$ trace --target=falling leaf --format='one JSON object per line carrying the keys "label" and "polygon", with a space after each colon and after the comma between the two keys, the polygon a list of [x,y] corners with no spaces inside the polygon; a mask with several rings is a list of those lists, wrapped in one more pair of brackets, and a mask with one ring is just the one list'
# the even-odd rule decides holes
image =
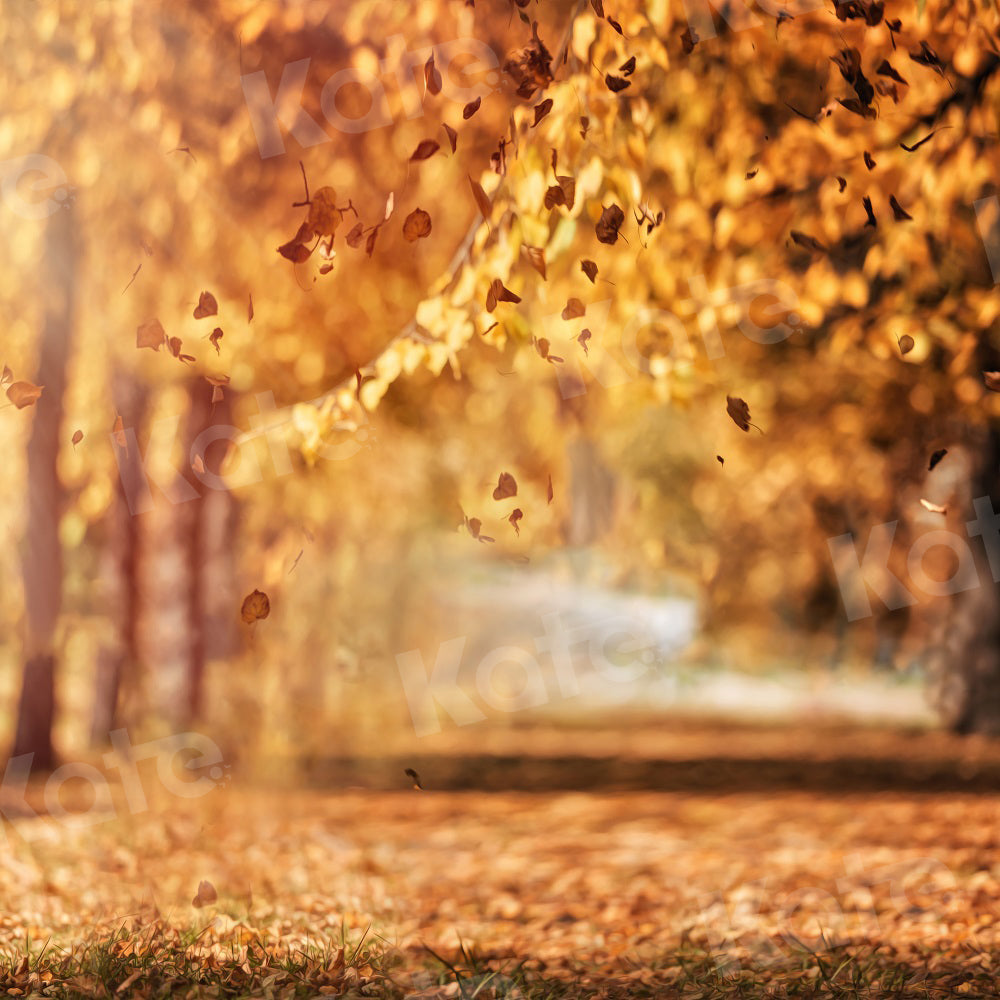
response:
{"label": "falling leaf", "polygon": [[127,441],[124,429],[123,418],[119,413],[114,421],[111,433],[115,440],[116,445],[120,448],[127,449]]}
{"label": "falling leaf", "polygon": [[933,452],[929,459],[928,471],[932,471],[948,453],[946,449],[940,449]]}
{"label": "falling leaf", "polygon": [[211,403],[213,406],[224,399],[224,393],[221,386],[214,386],[212,390],[211,399]]}
{"label": "falling leaf", "polygon": [[209,384],[216,387],[230,385],[230,376],[226,375],[220,375],[216,376],[212,375],[205,375],[204,378]]}
{"label": "falling leaf", "polygon": [[479,210],[485,219],[489,220],[492,210],[492,204],[483,187],[469,175],[467,175],[474,199]]}
{"label": "falling leaf", "polygon": [[593,260],[586,259],[581,262],[581,268],[592,283],[595,283],[598,272],[598,266]]}
{"label": "falling leaf", "polygon": [[745,174],[745,180],[750,180],[754,178],[759,172],[759,168],[754,168],[753,170],[749,171]]}
{"label": "falling leaf", "polygon": [[204,880],[199,883],[197,894],[192,901],[192,905],[198,909],[216,902],[218,897],[215,888],[210,882]]}
{"label": "falling leaf", "polygon": [[517,535],[520,533],[519,523],[522,518],[523,520],[523,511],[519,508],[515,508],[508,518],[509,523],[513,526]]}
{"label": "falling leaf", "polygon": [[440,147],[436,141],[429,139],[425,139],[420,142],[410,158],[411,162],[417,162],[425,160],[434,155]]}
{"label": "falling leaf", "polygon": [[749,406],[742,398],[727,396],[727,413],[741,430],[748,432],[750,427],[756,425],[751,423]]}
{"label": "falling leaf", "polygon": [[846,179],[838,175],[837,180],[839,185],[839,189],[841,193],[845,190],[847,183]]}
{"label": "falling leaf", "polygon": [[431,95],[438,95],[441,91],[443,82],[441,74],[436,68],[433,50],[424,67],[424,74],[426,89]]}
{"label": "falling leaf", "polygon": [[442,126],[446,133],[453,153],[455,153],[457,149],[457,131],[446,123],[442,123]]}
{"label": "falling leaf", "polygon": [[549,209],[558,205],[572,209],[575,201],[575,178],[563,175],[556,178],[559,186],[551,186],[547,189],[544,201],[545,208]]}
{"label": "falling leaf", "polygon": [[700,39],[695,30],[689,26],[681,33],[681,40],[682,48],[685,54],[691,54],[698,43]]}
{"label": "falling leaf", "polygon": [[137,327],[136,344],[137,349],[148,348],[158,351],[161,345],[165,343],[167,339],[165,331],[158,319],[153,319]]}
{"label": "falling leaf", "polygon": [[195,455],[195,456],[191,464],[193,469],[197,474],[202,475],[206,472],[206,468],[203,459],[201,455]]}
{"label": "falling leaf", "polygon": [[789,234],[793,242],[815,252],[826,253],[826,247],[815,238],[807,234],[792,229]]}
{"label": "falling leaf", "polygon": [[603,244],[614,245],[618,238],[618,231],[624,220],[624,213],[617,205],[613,204],[603,209],[601,217],[596,226],[597,239]]}
{"label": "falling leaf", "polygon": [[615,76],[609,73],[605,75],[605,82],[607,87],[614,93],[619,93],[631,86],[631,81],[620,77]]}
{"label": "falling leaf", "polygon": [[248,315],[247,320],[248,324],[253,320],[254,316],[252,293],[248,297]]}
{"label": "falling leaf", "polygon": [[930,512],[945,515],[947,512],[947,507],[945,506],[935,504],[921,497],[920,501],[921,505]]}
{"label": "falling leaf", "polygon": [[498,303],[503,302],[519,303],[522,301],[520,297],[505,287],[500,279],[494,279],[491,284],[487,294],[487,311],[492,313]]}
{"label": "falling leaf", "polygon": [[[372,228],[368,236],[365,247],[365,252],[369,258],[372,256],[379,230],[378,226]],[[428,218],[428,226],[429,224],[429,216]]]}
{"label": "falling leaf", "polygon": [[6,389],[6,395],[18,410],[32,405],[39,399],[44,387],[35,385],[27,381],[15,381]]}
{"label": "falling leaf", "polygon": [[547,494],[547,501],[550,505],[553,501],[554,495],[552,479],[551,474],[548,475]]}
{"label": "falling leaf", "polygon": [[724,466],[724,459],[721,455],[717,455],[716,458],[719,463]]}
{"label": "falling leaf", "polygon": [[195,309],[193,315],[196,320],[210,316],[216,315],[218,311],[217,302],[213,294],[207,291],[203,291],[200,295],[198,304]]}
{"label": "falling leaf", "polygon": [[359,247],[364,237],[364,227],[363,223],[359,222],[350,230],[346,238],[346,242],[350,248],[355,249]]}
{"label": "falling leaf", "polygon": [[588,341],[590,340],[592,335],[590,330],[585,328],[582,331],[576,339],[585,352],[585,355],[589,355]]}
{"label": "falling leaf", "polygon": [[894,217],[896,221],[912,220],[912,216],[901,207],[894,195],[890,195],[889,202],[893,212]]}
{"label": "falling leaf", "polygon": [[426,211],[416,208],[409,214],[404,222],[403,229],[404,238],[408,241],[413,242],[421,238],[425,238],[430,234],[432,226],[430,216]]}
{"label": "falling leaf", "polygon": [[620,35],[624,37],[624,33],[622,28],[619,22],[607,15],[606,20],[613,29]]}
{"label": "falling leaf", "polygon": [[908,85],[906,80],[895,70],[887,60],[883,59],[879,66],[875,70],[876,74],[890,78],[899,83],[904,85]]}
{"label": "falling leaf", "polygon": [[383,222],[389,220],[394,210],[394,192],[390,192],[386,200]]}
{"label": "falling leaf", "polygon": [[481,106],[482,101],[482,97],[478,97],[474,100],[469,102],[464,106],[462,114],[463,119],[467,120],[474,116]]}
{"label": "falling leaf", "polygon": [[984,382],[987,389],[994,392],[1000,392],[1000,372],[995,371],[985,372],[984,370],[983,374]]}
{"label": "falling leaf", "polygon": [[901,337],[897,338],[900,354],[905,355],[912,351],[915,345],[915,342],[912,336],[905,334]]}
{"label": "falling leaf", "polygon": [[5,364],[1,375],[0,376],[0,386],[7,384],[13,381],[13,371]]}
{"label": "falling leaf", "polygon": [[216,350],[217,354],[221,353],[219,345],[219,341],[223,338],[223,331],[220,327],[216,327],[209,337],[209,341]]}
{"label": "falling leaf", "polygon": [[870,197],[865,196],[862,200],[867,216],[866,226],[877,227],[877,222],[874,214]]}
{"label": "falling leaf", "polygon": [[336,197],[335,191],[332,187],[326,186],[315,191],[312,197],[307,218],[307,224],[313,234],[321,236],[333,236],[343,217],[344,212],[336,207],[335,201]]}
{"label": "falling leaf", "polygon": [[863,158],[866,166],[869,171],[873,170],[877,164],[871,156],[866,150],[863,155]]}
{"label": "falling leaf", "polygon": [[533,336],[532,341],[539,355],[544,359],[550,363],[563,363],[563,358],[549,354],[550,344],[547,338],[534,338]]}
{"label": "falling leaf", "polygon": [[492,495],[494,500],[499,501],[517,495],[517,485],[513,475],[507,472],[503,472],[499,475],[498,484]]}
{"label": "falling leaf", "polygon": [[632,56],[624,63],[619,66],[619,71],[627,77],[631,76],[635,72],[636,66],[636,60],[635,56]]}
{"label": "falling leaf", "polygon": [[590,124],[589,117],[585,116],[581,116],[580,119],[581,126],[580,133],[581,138],[585,140],[586,139]]}
{"label": "falling leaf", "polygon": [[406,776],[410,778],[413,782],[413,788],[416,790],[422,790],[423,787],[418,774],[413,768],[407,768],[404,772]]}
{"label": "falling leaf", "polygon": [[591,4],[598,18],[604,18],[605,15],[602,0],[591,0]]}
{"label": "falling leaf", "polygon": [[551,111],[554,103],[552,99],[545,99],[534,108],[534,120],[531,127],[536,127]]}
{"label": "falling leaf", "polygon": [[465,521],[467,529],[473,538],[484,543],[488,542],[492,543],[496,539],[481,534],[481,521],[477,518],[466,518]]}
{"label": "falling leaf", "polygon": [[542,276],[543,280],[546,280],[546,264],[543,251],[540,247],[524,246],[523,249],[532,267]]}
{"label": "falling leaf", "polygon": [[242,603],[241,610],[241,617],[244,623],[250,624],[258,620],[267,618],[270,612],[270,604],[268,596],[256,588],[252,593],[247,596]]}
{"label": "falling leaf", "polygon": [[78,429],[74,433],[71,438],[71,442],[74,447],[82,441],[84,437],[83,431]]}
{"label": "falling leaf", "polygon": [[581,300],[572,296],[568,301],[561,315],[563,320],[571,320],[585,315],[586,309]]}

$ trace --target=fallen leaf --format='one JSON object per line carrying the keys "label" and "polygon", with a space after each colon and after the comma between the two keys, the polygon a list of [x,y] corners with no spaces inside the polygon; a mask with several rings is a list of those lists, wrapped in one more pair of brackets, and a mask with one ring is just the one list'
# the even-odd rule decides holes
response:
{"label": "fallen leaf", "polygon": [[193,315],[195,319],[199,319],[210,316],[216,315],[218,311],[217,302],[213,294],[207,291],[203,291],[200,295],[198,304],[195,309]]}
{"label": "fallen leaf", "polygon": [[247,596],[242,603],[241,610],[241,617],[244,623],[250,624],[258,620],[267,618],[270,612],[270,604],[268,596],[256,588],[252,593]]}

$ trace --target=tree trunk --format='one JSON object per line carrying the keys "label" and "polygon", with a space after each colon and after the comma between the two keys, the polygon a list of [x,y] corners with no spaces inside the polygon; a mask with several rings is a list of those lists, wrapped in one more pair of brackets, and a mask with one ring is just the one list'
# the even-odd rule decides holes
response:
{"label": "tree trunk", "polygon": [[[969,547],[975,556],[978,575],[977,585],[947,598],[930,661],[931,692],[933,700],[947,725],[956,732],[1000,735],[1000,591],[985,553],[983,536],[968,537]],[[971,501],[987,496],[991,511],[1000,510],[1000,425],[994,420],[974,445],[975,465],[969,484],[970,494],[963,498],[962,510],[971,520],[975,515]],[[1000,371],[1000,351],[983,336],[977,360],[982,371]]]}
{"label": "tree trunk", "polygon": [[64,497],[57,468],[67,371],[75,306],[76,237],[71,206],[57,210],[47,221],[44,276],[46,304],[40,340],[36,383],[45,387],[31,414],[32,427],[28,445],[27,494],[29,507],[22,557],[26,628],[25,637],[25,662],[12,756],[34,753],[33,767],[50,770],[55,764],[52,730],[55,716],[55,633],[61,607],[62,565],[59,525]]}
{"label": "tree trunk", "polygon": [[[120,455],[117,465],[119,472],[112,501],[104,520],[101,560],[102,599],[114,631],[112,640],[100,649],[96,665],[95,694],[90,743],[97,748],[107,744],[110,732],[122,724],[120,704],[124,690],[130,679],[134,681],[138,661],[137,634],[139,607],[138,566],[140,555],[140,518],[130,512],[127,496],[138,494],[138,485],[127,484],[126,478],[137,479],[142,470],[137,461],[129,461],[127,455]],[[111,392],[117,414],[127,415],[129,425],[139,429],[143,424],[145,391],[132,375],[116,367],[111,377]],[[123,450],[123,445],[112,437],[112,447]]]}

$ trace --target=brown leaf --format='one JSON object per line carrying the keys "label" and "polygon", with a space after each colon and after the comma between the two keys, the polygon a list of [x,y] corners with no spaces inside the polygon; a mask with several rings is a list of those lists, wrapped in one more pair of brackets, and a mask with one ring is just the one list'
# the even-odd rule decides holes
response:
{"label": "brown leaf", "polygon": [[586,259],[581,262],[581,268],[592,283],[595,283],[598,272],[598,266],[593,260]]}
{"label": "brown leaf", "polygon": [[349,232],[346,238],[347,245],[353,249],[359,248],[364,238],[364,223],[358,222]]}
{"label": "brown leaf", "polygon": [[413,768],[406,768],[404,772],[406,776],[410,778],[413,782],[413,788],[416,790],[422,790],[423,787],[418,774]]}
{"label": "brown leaf", "polygon": [[552,99],[545,99],[534,108],[534,120],[531,127],[533,128],[551,112],[554,103]]}
{"label": "brown leaf", "polygon": [[901,207],[894,195],[890,195],[889,201],[895,220],[898,221],[912,220],[913,217]]}
{"label": "brown leaf", "polygon": [[871,156],[866,150],[863,155],[864,161],[866,166],[869,171],[873,170],[877,164]]}
{"label": "brown leaf", "polygon": [[603,209],[601,217],[596,226],[597,237],[600,242],[610,245],[614,245],[618,239],[619,229],[624,221],[624,213],[617,205],[613,204]]}
{"label": "brown leaf", "polygon": [[426,160],[435,154],[440,147],[436,141],[429,139],[425,139],[420,142],[410,158],[410,162]]}
{"label": "brown leaf", "polygon": [[817,252],[826,253],[826,247],[815,238],[807,234],[794,230],[790,230],[790,236],[793,242],[810,250]]}
{"label": "brown leaf", "polygon": [[552,503],[554,498],[554,494],[551,474],[548,475],[547,494],[547,499],[548,505]]}
{"label": "brown leaf", "polygon": [[82,441],[84,437],[83,431],[78,429],[74,433],[71,438],[71,442],[74,447]]}
{"label": "brown leaf", "polygon": [[839,185],[839,190],[841,193],[845,190],[847,183],[846,179],[841,176],[837,176],[837,180]]}
{"label": "brown leaf", "polygon": [[148,348],[158,351],[161,345],[165,343],[167,339],[164,329],[158,319],[153,319],[137,327],[136,344],[137,349]]}
{"label": "brown leaf", "polygon": [[467,175],[474,199],[479,210],[485,219],[489,220],[492,210],[492,204],[488,196],[482,186],[469,175]]}
{"label": "brown leaf", "polygon": [[519,508],[515,508],[508,518],[509,523],[513,526],[517,535],[520,533],[519,522],[523,517],[523,511]]}
{"label": "brown leaf", "polygon": [[313,251],[297,238],[281,246],[278,249],[279,254],[296,264],[306,262]]}
{"label": "brown leaf", "polygon": [[217,314],[218,310],[217,302],[214,296],[208,291],[203,291],[200,295],[198,304],[194,311],[193,315],[195,319],[199,319]]}
{"label": "brown leaf", "polygon": [[586,355],[589,355],[588,341],[590,340],[592,335],[590,329],[584,328],[576,339],[583,349]]}
{"label": "brown leaf", "polygon": [[430,215],[426,211],[416,208],[407,216],[403,226],[403,236],[408,241],[413,242],[421,238],[425,238],[430,234],[432,226]]}
{"label": "brown leaf", "polygon": [[253,307],[252,294],[249,294],[248,303],[248,316],[247,320],[248,324],[253,320],[254,316],[254,311]]}
{"label": "brown leaf", "polygon": [[591,0],[592,6],[598,18],[604,18],[605,14],[602,0]]}
{"label": "brown leaf", "polygon": [[902,337],[897,338],[900,351],[900,354],[904,356],[914,349],[915,343],[913,337],[905,333]]}
{"label": "brown leaf", "polygon": [[563,320],[571,320],[585,315],[586,307],[579,298],[570,297],[561,315]]}
{"label": "brown leaf", "polygon": [[6,389],[6,395],[17,409],[22,409],[37,402],[44,388],[27,381],[15,381]]}
{"label": "brown leaf", "polygon": [[210,385],[218,387],[219,386],[225,386],[230,384],[230,376],[226,375],[220,375],[216,376],[210,375],[205,375],[204,378]]}
{"label": "brown leaf", "polygon": [[948,453],[946,449],[938,449],[933,452],[929,460],[928,471],[932,471]]}
{"label": "brown leaf", "polygon": [[217,901],[218,896],[214,887],[210,882],[203,880],[199,884],[197,893],[192,901],[192,906],[199,908],[209,905]]}
{"label": "brown leaf", "polygon": [[517,495],[517,485],[513,475],[507,472],[502,472],[499,476],[497,487],[494,490],[492,496],[495,501],[499,501]]}
{"label": "brown leaf", "polygon": [[446,123],[441,123],[448,137],[452,152],[455,153],[457,149],[457,131]]}
{"label": "brown leaf", "polygon": [[717,455],[716,458],[719,463],[724,466],[724,459],[721,455]]}
{"label": "brown leaf", "polygon": [[619,22],[607,15],[606,20],[613,29],[620,35],[624,37],[624,33],[622,28]]}
{"label": "brown leaf", "polygon": [[481,542],[495,542],[494,538],[487,536],[481,534],[481,521],[477,518],[470,518],[466,517],[465,522],[468,530],[472,537]]}
{"label": "brown leaf", "polygon": [[377,236],[380,228],[376,226],[370,232],[366,241],[365,250],[366,253],[369,258],[372,256],[376,241]]}
{"label": "brown leaf", "polygon": [[582,139],[586,139],[589,128],[589,117],[585,116],[581,116],[580,119],[581,126],[580,133]]}
{"label": "brown leaf", "polygon": [[1000,372],[995,371],[985,372],[984,370],[983,375],[984,383],[987,389],[994,392],[1000,392]]}
{"label": "brown leaf", "polygon": [[482,97],[477,97],[476,99],[467,103],[463,109],[463,119],[467,120],[476,114],[480,107],[482,102]]}
{"label": "brown leaf", "polygon": [[219,345],[219,341],[223,338],[224,334],[222,329],[217,326],[209,337],[210,342],[217,352],[217,354],[221,353]]}
{"label": "brown leaf", "polygon": [[874,214],[870,197],[865,196],[862,200],[867,216],[866,226],[877,227],[877,222]]}
{"label": "brown leaf", "polygon": [[609,73],[605,75],[605,82],[607,87],[614,93],[619,93],[631,86],[631,81],[623,78],[615,76]]}
{"label": "brown leaf", "polygon": [[431,95],[438,95],[441,91],[443,82],[440,72],[436,69],[433,50],[424,67],[424,74],[426,89]]}
{"label": "brown leaf", "polygon": [[681,33],[681,42],[682,48],[685,54],[690,54],[698,43],[700,39],[695,30],[689,26]]}
{"label": "brown leaf", "polygon": [[625,62],[619,66],[619,71],[627,77],[631,76],[635,72],[636,66],[636,59],[634,55]]}
{"label": "brown leaf", "polygon": [[332,187],[326,186],[314,192],[311,201],[307,221],[309,227],[315,235],[326,236],[333,236],[343,217],[343,211],[337,209],[335,201],[335,191]]}
{"label": "brown leaf", "polygon": [[270,612],[270,604],[268,595],[256,589],[243,600],[241,608],[241,618],[244,623],[251,624],[257,620],[266,619]]}
{"label": "brown leaf", "polygon": [[748,432],[751,425],[749,408],[747,403],[742,398],[727,396],[727,413],[741,430]]}
{"label": "brown leaf", "polygon": [[886,59],[884,59],[875,70],[876,74],[890,78],[899,83],[904,85],[908,85],[906,80],[896,71]]}
{"label": "brown leaf", "polygon": [[523,249],[532,267],[542,276],[543,280],[547,279],[546,263],[544,256],[544,252],[540,247],[524,246]]}

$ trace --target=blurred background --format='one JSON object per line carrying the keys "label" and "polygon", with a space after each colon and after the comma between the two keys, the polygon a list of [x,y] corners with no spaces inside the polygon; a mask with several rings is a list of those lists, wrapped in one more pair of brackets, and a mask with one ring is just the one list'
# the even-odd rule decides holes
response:
{"label": "blurred background", "polygon": [[[339,759],[521,746],[530,727],[676,726],[702,716],[749,724],[839,722],[994,733],[1000,725],[1000,670],[994,584],[981,539],[966,532],[974,497],[995,496],[997,404],[980,373],[996,369],[997,135],[1000,113],[995,15],[932,0],[900,28],[817,10],[753,31],[717,15],[690,52],[681,2],[621,3],[618,33],[577,3],[351,2],[14,4],[3,18],[0,232],[7,250],[0,282],[0,357],[11,404],[0,410],[0,581],[0,719],[8,748],[44,768],[103,749],[116,727],[138,739],[191,730],[209,734],[247,773],[322,775]],[[890,554],[867,579],[871,614],[850,620],[830,540],[851,535],[859,562],[877,526],[894,525]],[[342,216],[326,269],[320,250],[298,264],[280,253],[312,211],[303,202],[329,186]],[[530,21],[553,56],[556,80],[526,99],[505,61],[533,44]],[[877,91],[878,116],[850,111],[851,82],[834,57],[856,45]],[[917,587],[907,557],[922,536],[943,529],[961,541],[928,547]],[[619,241],[598,242],[593,225],[612,201],[625,211]],[[331,125],[327,81],[354,70],[335,94],[338,115],[377,123],[352,132]],[[633,53],[640,67],[620,97],[601,80]],[[558,176],[576,178],[573,206],[542,206]],[[408,240],[402,223],[418,207],[434,222],[427,238]],[[168,337],[157,350],[137,347],[137,330],[157,319]],[[521,299],[483,310],[487,287],[497,277]],[[450,82],[436,95],[424,67],[432,45]],[[253,590],[268,595],[268,616],[240,615]],[[745,399],[754,426],[742,430],[726,399]],[[493,204],[487,227],[469,181],[480,183]],[[515,478],[516,495],[494,499],[503,472]],[[556,106],[535,124],[531,107],[548,94]],[[431,137],[441,148],[426,161],[410,155]],[[910,59],[925,39],[941,62]],[[523,248],[544,247],[544,276]],[[886,57],[906,83],[873,70]],[[573,296],[587,307],[584,317],[562,313]]]}

